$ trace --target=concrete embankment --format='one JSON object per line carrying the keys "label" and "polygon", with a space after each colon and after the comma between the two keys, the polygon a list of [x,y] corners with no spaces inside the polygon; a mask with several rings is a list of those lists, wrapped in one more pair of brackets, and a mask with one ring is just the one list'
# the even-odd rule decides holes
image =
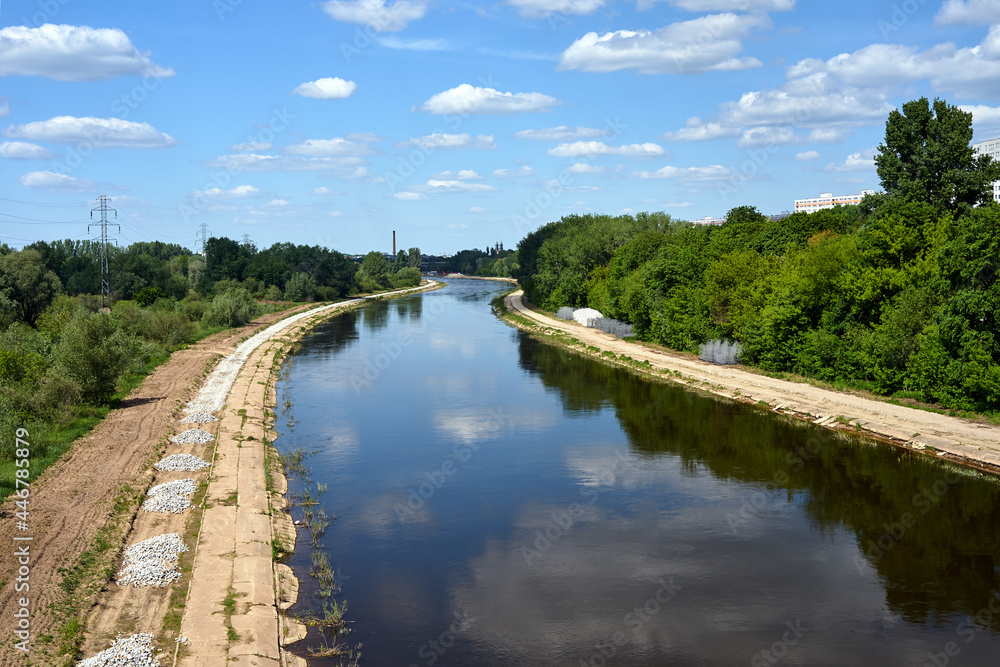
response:
{"label": "concrete embankment", "polygon": [[[256,348],[236,378],[219,425],[216,456],[206,494],[199,538],[180,633],[187,640],[177,664],[183,667],[222,664],[267,666],[304,665],[304,661],[282,649],[305,636],[305,627],[281,614],[297,600],[298,583],[289,567],[275,561],[277,557],[294,549],[296,532],[289,514],[285,512],[287,484],[271,444],[276,436],[272,430],[276,372],[289,346],[315,324],[359,304],[359,300],[317,309]],[[419,288],[378,295],[382,299],[440,286],[431,282]]]}
{"label": "concrete embankment", "polygon": [[[864,434],[893,444],[995,472],[1000,472],[1000,426],[982,421],[974,421],[814,386],[765,376],[732,366],[718,366],[687,356],[626,341],[570,321],[561,320],[526,306],[522,301],[522,292],[518,290],[504,297],[506,308],[521,318],[510,318],[511,323],[520,328],[542,334],[569,336],[568,347],[608,362],[607,352],[612,353],[622,365],[681,383],[694,388],[731,399],[768,408],[774,412],[809,421],[820,426]],[[586,346],[597,348],[600,352],[587,351]]]}

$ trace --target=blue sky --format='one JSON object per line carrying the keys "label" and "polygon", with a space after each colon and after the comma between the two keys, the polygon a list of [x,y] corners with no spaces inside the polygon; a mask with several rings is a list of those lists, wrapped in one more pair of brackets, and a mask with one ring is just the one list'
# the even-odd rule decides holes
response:
{"label": "blue sky", "polygon": [[793,199],[879,187],[872,160],[890,110],[917,96],[941,97],[974,113],[977,142],[1000,134],[1000,0],[938,0],[811,2],[804,0],[506,0],[492,4],[399,0],[355,0],[273,3],[245,0],[126,3],[73,0],[6,1],[0,5],[0,238],[16,248],[36,239],[85,238],[95,197],[107,193],[119,211],[120,243],[157,239],[193,247],[201,223],[215,236],[250,237],[260,248],[281,241],[326,246],[352,253],[390,249],[393,229],[401,245],[436,254],[501,242],[508,247],[541,224],[571,213],[665,211],[682,220],[724,215],[731,207],[748,203],[769,214],[793,209]]}

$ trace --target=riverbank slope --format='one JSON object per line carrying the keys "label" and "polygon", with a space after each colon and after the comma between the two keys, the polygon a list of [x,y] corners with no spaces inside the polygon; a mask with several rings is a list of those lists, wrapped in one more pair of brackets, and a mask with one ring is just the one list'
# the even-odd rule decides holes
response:
{"label": "riverbank slope", "polygon": [[515,326],[534,333],[573,337],[567,343],[569,347],[605,360],[619,361],[632,368],[640,368],[703,391],[747,403],[756,404],[782,414],[806,420],[833,429],[860,431],[887,442],[1000,473],[1000,426],[959,418],[757,374],[734,366],[719,366],[681,355],[632,343],[570,321],[561,320],[525,305],[522,300],[523,291],[517,290],[506,296],[504,302],[507,310],[516,316],[507,318]]}

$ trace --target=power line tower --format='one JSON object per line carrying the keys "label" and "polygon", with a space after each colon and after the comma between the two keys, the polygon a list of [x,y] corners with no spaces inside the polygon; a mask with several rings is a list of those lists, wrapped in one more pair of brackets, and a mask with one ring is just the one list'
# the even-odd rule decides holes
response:
{"label": "power line tower", "polygon": [[[95,211],[100,211],[101,219],[99,223],[89,223],[88,230],[95,225],[99,225],[101,229],[101,237],[99,249],[101,266],[101,308],[110,307],[110,286],[108,240],[108,224],[107,215],[109,210],[114,212],[117,219],[117,210],[108,207],[109,197],[102,194],[98,199],[100,205],[91,210],[91,219]],[[120,234],[120,225],[114,224],[118,229]]]}
{"label": "power line tower", "polygon": [[205,255],[207,242],[209,235],[209,229],[207,223],[201,223],[199,230],[196,236],[196,242],[200,244],[200,254]]}
{"label": "power line tower", "polygon": [[249,246],[253,245],[253,241],[251,239],[248,234],[243,234],[242,237],[241,244],[247,246]]}

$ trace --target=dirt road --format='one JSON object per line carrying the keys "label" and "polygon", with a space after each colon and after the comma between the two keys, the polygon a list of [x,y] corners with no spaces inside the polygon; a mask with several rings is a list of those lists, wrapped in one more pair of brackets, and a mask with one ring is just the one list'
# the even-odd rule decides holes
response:
{"label": "dirt road", "polygon": [[976,464],[1000,471],[1000,426],[949,416],[757,374],[732,366],[719,366],[678,354],[673,354],[622,340],[594,329],[586,328],[572,321],[560,320],[527,307],[522,302],[522,292],[518,290],[507,296],[505,302],[509,310],[533,321],[543,328],[569,334],[584,344],[629,357],[639,362],[648,361],[654,370],[675,373],[674,379],[718,395],[749,403],[765,402],[775,411],[806,419],[827,427],[866,431],[912,449],[923,450],[959,461]]}
{"label": "dirt road", "polygon": [[[221,355],[231,354],[241,340],[279,319],[306,308],[302,308],[266,315],[243,327],[222,332],[178,352],[146,378],[120,409],[112,411],[93,431],[75,442],[69,452],[31,484],[29,531],[16,531],[14,518],[14,497],[6,499],[0,510],[0,582],[0,628],[4,628],[0,652],[0,665],[57,665],[76,631],[73,618],[63,610],[68,596],[85,596],[87,600],[80,609],[88,610],[110,573],[101,568],[99,581],[77,576],[84,552],[92,553],[99,534],[103,540],[116,541],[115,547],[123,542],[134,517],[116,515],[114,505],[145,492],[151,479],[150,464],[159,459],[181,405],[192,396],[211,364]],[[11,633],[20,597],[30,599],[30,654],[15,649]],[[13,582],[18,565],[14,545],[29,545],[29,591],[15,592]],[[31,541],[14,542],[14,537],[32,537]]]}

